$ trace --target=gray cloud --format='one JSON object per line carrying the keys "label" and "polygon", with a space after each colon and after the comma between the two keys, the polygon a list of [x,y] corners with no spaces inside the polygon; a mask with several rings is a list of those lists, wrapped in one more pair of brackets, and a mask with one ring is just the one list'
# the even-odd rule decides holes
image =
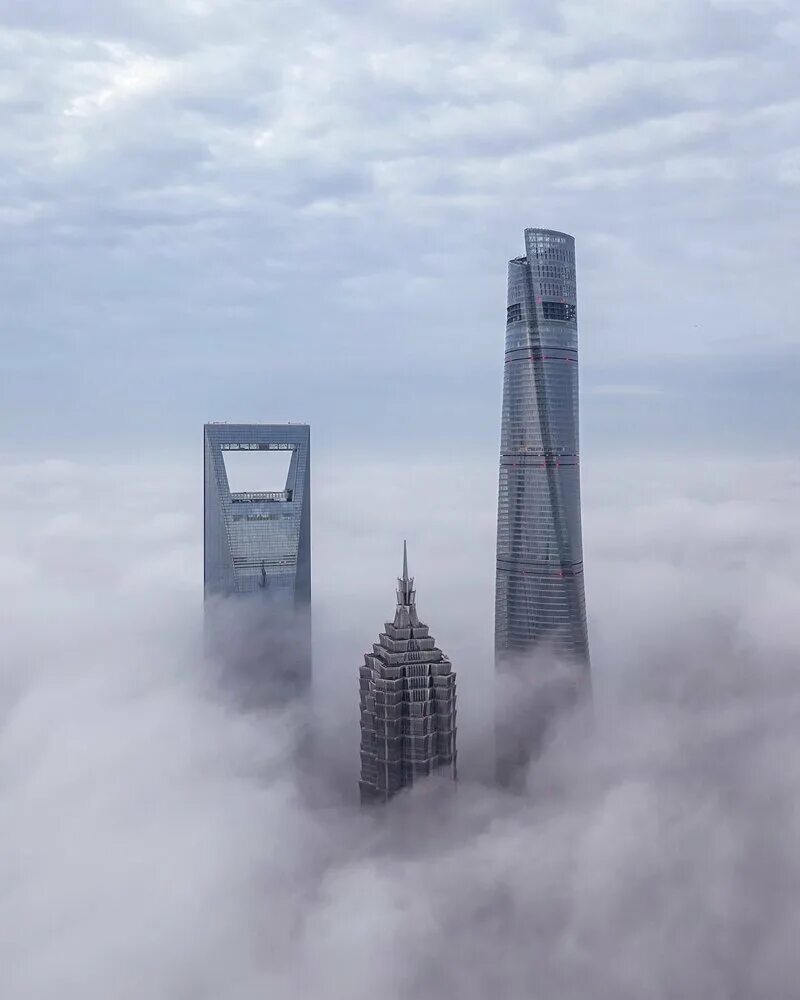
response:
{"label": "gray cloud", "polygon": [[590,391],[595,395],[608,396],[644,396],[648,397],[660,395],[664,392],[656,386],[628,383],[622,383],[618,384],[603,384],[592,387]]}
{"label": "gray cloud", "polygon": [[[56,397],[64,420],[101,427],[125,420],[108,399],[126,397],[162,430],[175,425],[167,410],[191,365],[206,417],[228,414],[241,397],[240,378],[261,369],[264,395],[282,412],[294,407],[287,386],[318,401],[345,436],[367,422],[357,390],[379,362],[425,366],[453,407],[463,382],[477,384],[476,405],[490,408],[501,339],[505,259],[519,251],[522,225],[542,222],[574,231],[578,239],[584,369],[609,384],[603,365],[630,365],[632,383],[647,383],[644,369],[659,361],[689,366],[698,358],[728,358],[743,378],[766,355],[785,365],[797,336],[790,323],[798,108],[784,88],[796,61],[797,15],[790,3],[606,4],[601,18],[592,4],[565,0],[542,15],[517,5],[397,3],[383,8],[322,3],[116,4],[113,18],[100,6],[10,5],[4,13],[5,110],[0,121],[0,214],[6,356],[18,376],[4,406],[36,423],[39,386]],[[308,386],[309,359],[338,386]],[[709,364],[710,390],[726,391]],[[387,431],[393,416],[374,404]]]}
{"label": "gray cloud", "polygon": [[[566,725],[520,800],[497,796],[479,783],[491,681],[491,573],[493,482],[484,462],[319,465],[316,513],[316,716],[329,775],[344,791],[356,774],[355,666],[391,604],[400,536],[409,535],[422,612],[459,671],[462,780],[456,797],[438,803],[429,786],[377,816],[359,813],[348,794],[323,797],[291,764],[292,719],[239,714],[220,696],[199,652],[198,511],[185,509],[196,479],[190,467],[49,462],[3,467],[0,586],[8,623],[3,632],[0,829],[5,846],[0,871],[0,948],[9,1000],[73,996],[232,997],[325,995],[560,997],[792,997],[798,911],[792,886],[797,877],[797,623],[797,467],[789,462],[657,461],[628,458],[591,465],[585,474],[586,552],[596,691],[596,733],[590,737]],[[391,500],[411,476],[423,501],[392,507]]]}

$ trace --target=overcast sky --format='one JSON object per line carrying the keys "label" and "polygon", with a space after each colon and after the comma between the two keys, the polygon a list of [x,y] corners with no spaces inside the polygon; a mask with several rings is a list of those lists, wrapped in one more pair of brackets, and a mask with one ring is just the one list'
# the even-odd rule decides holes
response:
{"label": "overcast sky", "polygon": [[206,419],[309,420],[322,450],[427,448],[447,441],[489,452],[497,448],[507,258],[520,253],[526,224],[565,229],[578,239],[584,451],[636,447],[781,450],[799,443],[791,397],[800,389],[795,298],[800,172],[800,104],[796,90],[800,13],[794,0],[606,0],[566,0],[542,5],[501,0],[224,0],[1,0],[0,13],[0,290],[4,368],[10,373],[0,401],[6,451],[32,444],[52,455],[104,445],[198,450],[200,424]]}
{"label": "overcast sky", "polygon": [[[122,0],[0,0],[0,607],[0,961],[8,1000],[201,1000],[309,997],[538,1000],[794,1000],[797,994],[800,695],[797,234],[800,229],[800,8],[795,0]],[[491,769],[493,564],[507,259],[521,253],[525,225],[565,229],[577,238],[584,538],[596,732],[587,743],[566,724],[534,770],[528,796],[500,798],[478,780]],[[222,696],[202,655],[201,423],[206,420],[310,421],[314,472],[314,773],[327,792],[296,769],[295,718],[239,713]],[[426,783],[395,802],[386,826],[354,806],[358,765],[357,665],[391,610],[405,535],[423,617],[458,672],[459,793],[437,805]]]}

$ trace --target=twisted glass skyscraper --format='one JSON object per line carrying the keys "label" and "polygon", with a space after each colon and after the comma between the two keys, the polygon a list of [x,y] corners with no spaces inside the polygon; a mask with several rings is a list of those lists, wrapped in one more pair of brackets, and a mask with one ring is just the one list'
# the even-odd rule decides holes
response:
{"label": "twisted glass skyscraper", "polygon": [[[517,680],[515,704],[528,706],[516,719],[497,718],[498,767],[501,777],[535,753],[553,706],[553,691],[539,689],[537,676],[530,677],[546,659],[531,654],[546,651],[563,663],[573,664],[566,687],[576,690],[588,679],[588,643],[584,592],[581,530],[578,427],[578,356],[574,238],[566,234],[544,229],[525,229],[525,256],[509,261],[498,510],[495,638],[497,670]],[[524,685],[530,693],[530,700],[517,696]]]}

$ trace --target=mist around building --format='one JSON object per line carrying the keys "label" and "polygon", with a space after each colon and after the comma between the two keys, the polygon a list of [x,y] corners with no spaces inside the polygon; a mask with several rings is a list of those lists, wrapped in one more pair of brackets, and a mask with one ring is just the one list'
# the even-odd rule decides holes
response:
{"label": "mist around building", "polygon": [[[101,483],[106,498],[90,521],[82,515],[99,490],[91,468],[67,463],[7,469],[10,518],[3,525],[12,563],[37,582],[43,603],[11,591],[4,808],[11,835],[3,913],[12,972],[10,996],[211,996],[485,997],[595,997],[792,995],[794,948],[781,946],[796,909],[783,884],[797,872],[794,799],[800,771],[782,765],[798,749],[795,647],[751,599],[752,565],[766,540],[792,575],[800,557],[783,545],[795,510],[781,493],[783,472],[765,463],[783,519],[766,524],[759,494],[731,520],[729,489],[690,477],[678,505],[669,490],[631,498],[615,473],[600,481],[610,493],[587,504],[595,540],[598,652],[590,672],[580,500],[575,259],[571,237],[551,230],[526,230],[526,255],[509,261],[499,465],[483,456],[459,471],[453,462],[401,463],[381,481],[372,463],[347,468],[323,454],[317,503],[309,425],[217,422],[203,427],[203,609],[187,551],[196,551],[201,523],[159,510],[166,498],[183,511],[191,476],[138,467]],[[375,538],[394,536],[394,519],[419,545],[442,646],[420,609],[406,541],[393,547],[398,571],[392,589],[374,572]],[[328,550],[323,598],[314,598],[314,537]],[[727,588],[702,589],[712,558],[727,569]],[[439,509],[412,483],[436,481]],[[497,519],[475,519],[497,499]],[[35,497],[38,516],[17,521]],[[92,567],[76,589],[75,567]]]}
{"label": "mist around building", "polygon": [[[574,318],[507,315],[506,418],[499,457],[489,453],[377,463],[314,452],[306,424],[208,423],[203,446],[180,462],[99,466],[74,461],[7,465],[3,531],[6,603],[2,820],[9,847],[3,862],[2,937],[9,997],[297,997],[542,997],[793,996],[796,917],[798,746],[797,636],[791,612],[800,565],[793,467],[766,458],[751,466],[718,458],[687,468],[685,461],[589,454],[583,501],[585,554],[575,538],[572,366],[551,340]],[[521,329],[552,343],[519,347]],[[590,686],[584,652],[587,619],[592,653]],[[551,392],[552,409],[536,404],[542,382]],[[270,467],[264,481],[252,474],[261,459]],[[198,468],[203,460],[206,474],[201,509]],[[587,565],[586,618],[580,576]]]}
{"label": "mist around building", "polygon": [[[800,560],[793,468],[764,459],[755,466],[719,459],[696,469],[641,457],[587,462],[584,515],[587,603],[592,610],[593,727],[566,720],[519,793],[494,786],[494,580],[474,567],[493,564],[497,473],[490,455],[446,465],[436,511],[418,493],[404,504],[417,606],[458,675],[458,782],[449,796],[434,775],[379,806],[360,806],[359,669],[383,622],[395,612],[403,549],[384,522],[401,473],[419,483],[444,466],[422,461],[376,472],[372,461],[319,464],[315,517],[321,543],[315,565],[313,728],[318,751],[309,767],[297,752],[298,717],[291,707],[244,711],[203,651],[201,506],[187,517],[185,499],[198,484],[196,448],[183,461],[106,468],[76,462],[6,466],[2,527],[7,624],[4,633],[2,942],[6,996],[168,997],[190,989],[200,997],[389,996],[583,996],[699,995],[789,997],[794,989],[797,759],[796,629],[792,609]],[[719,584],[709,591],[707,566],[720,566]]]}
{"label": "mist around building", "polygon": [[0,1000],[695,1000],[797,1000],[800,797],[800,370],[795,310],[799,105],[795,97],[800,5],[789,0],[553,1],[130,0],[107,3],[0,3],[0,360]]}

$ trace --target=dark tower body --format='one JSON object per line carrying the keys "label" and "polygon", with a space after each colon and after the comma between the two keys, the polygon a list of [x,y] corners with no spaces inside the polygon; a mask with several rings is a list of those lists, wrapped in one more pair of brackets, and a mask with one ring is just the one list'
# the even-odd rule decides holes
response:
{"label": "dark tower body", "polygon": [[408,576],[405,544],[403,574],[398,580],[397,605],[393,622],[387,623],[371,653],[366,653],[360,672],[361,746],[361,772],[360,789],[362,803],[387,800],[419,778],[437,772],[456,778],[456,725],[455,676],[449,660],[435,644],[427,626],[418,619],[415,601],[414,579]]}

